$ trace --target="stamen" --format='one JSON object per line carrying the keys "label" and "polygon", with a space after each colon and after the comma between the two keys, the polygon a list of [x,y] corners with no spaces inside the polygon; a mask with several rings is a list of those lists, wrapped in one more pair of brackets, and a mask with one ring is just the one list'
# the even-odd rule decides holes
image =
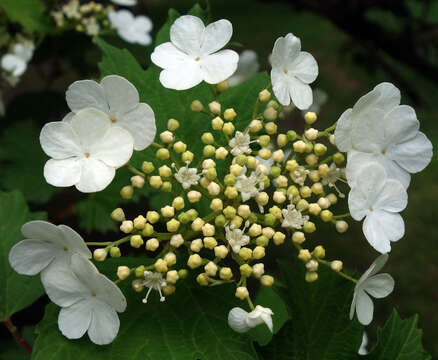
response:
{"label": "stamen", "polygon": [[142,301],[145,305],[146,304],[148,300],[149,295],[152,290],[152,287],[150,287],[147,292],[146,296],[145,297]]}
{"label": "stamen", "polygon": [[165,301],[165,297],[163,296],[161,290],[161,285],[160,287],[159,285],[158,290],[160,297],[160,302],[164,302]]}
{"label": "stamen", "polygon": [[90,154],[91,153],[87,152],[84,154],[86,158],[89,158]]}

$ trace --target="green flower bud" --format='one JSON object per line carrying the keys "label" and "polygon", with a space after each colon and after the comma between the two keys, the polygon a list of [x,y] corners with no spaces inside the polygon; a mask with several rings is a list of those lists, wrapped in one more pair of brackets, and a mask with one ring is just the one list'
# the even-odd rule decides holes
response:
{"label": "green flower bud", "polygon": [[240,266],[240,272],[242,276],[246,277],[250,277],[252,272],[252,268],[251,266],[247,264],[244,264]]}
{"label": "green flower bud", "polygon": [[247,162],[247,156],[243,154],[239,154],[241,155],[237,155],[235,158],[236,163],[241,166],[245,166]]}
{"label": "green flower bud", "polygon": [[[281,168],[276,166],[272,166],[270,173],[270,176],[274,178],[278,177],[281,173]],[[268,185],[269,187],[269,184]]]}
{"label": "green flower bud", "polygon": [[144,161],[142,164],[142,170],[145,174],[149,174],[153,172],[155,169],[155,168],[152,162]]}
{"label": "green flower bud", "polygon": [[227,206],[223,211],[223,213],[227,219],[231,219],[235,217],[233,216],[236,216],[236,210],[235,208],[231,206]]}
{"label": "green flower bud", "polygon": [[257,236],[256,243],[258,246],[262,246],[264,247],[268,246],[269,242],[269,238],[265,237],[267,236],[262,235],[258,237]]}
{"label": "green flower bud", "polygon": [[333,161],[336,163],[334,164],[340,165],[345,161],[345,157],[342,153],[338,152],[333,155]]}
{"label": "green flower bud", "polygon": [[168,120],[167,127],[169,131],[174,131],[178,129],[180,124],[179,123],[176,119],[171,118],[171,119]]}
{"label": "green flower bud", "polygon": [[294,141],[297,137],[297,135],[295,131],[291,130],[289,130],[286,135],[287,135],[288,140],[290,141]]}
{"label": "green flower bud", "polygon": [[188,270],[186,269],[181,269],[178,271],[178,275],[180,279],[183,279],[187,277],[188,275]]}
{"label": "green flower bud", "polygon": [[171,192],[172,190],[172,183],[167,181],[165,182],[163,182],[163,183],[160,190],[164,192]]}
{"label": "green flower bud", "polygon": [[135,276],[140,278],[144,276],[145,268],[142,264],[141,266],[138,266],[135,270]]}
{"label": "green flower bud", "polygon": [[236,180],[236,176],[232,174],[227,174],[224,179],[224,182],[226,186],[231,186],[235,185]]}
{"label": "green flower bud", "polygon": [[256,223],[257,221],[257,215],[255,213],[251,213],[249,217],[248,216],[248,221],[251,223]]}
{"label": "green flower bud", "polygon": [[186,213],[189,217],[190,221],[191,221],[195,220],[198,216],[198,212],[194,209],[191,209],[186,212]]}
{"label": "green flower bud", "polygon": [[120,257],[121,256],[121,252],[119,248],[117,247],[111,247],[109,253],[111,257],[116,258]]}
{"label": "green flower bud", "polygon": [[274,215],[270,214],[265,214],[264,219],[264,221],[265,225],[270,226],[275,226],[276,221],[276,217]]}
{"label": "green flower bud", "polygon": [[129,185],[126,186],[125,186],[120,190],[120,194],[123,199],[131,199],[133,197],[134,191],[133,187]]}
{"label": "green flower bud", "polygon": [[178,215],[178,219],[182,224],[186,224],[190,222],[190,217],[187,213],[183,212]]}
{"label": "green flower bud", "polygon": [[154,229],[152,225],[148,223],[146,224],[145,225],[145,226],[142,231],[142,235],[145,236],[150,236],[154,233]]}
{"label": "green flower bud", "polygon": [[203,150],[203,155],[206,157],[213,157],[215,154],[215,150],[216,150],[214,146],[210,145],[206,145]]}
{"label": "green flower bud", "polygon": [[259,142],[260,146],[265,147],[269,145],[270,141],[270,137],[267,135],[263,135],[259,137]]}
{"label": "green flower bud", "polygon": [[159,148],[156,153],[156,157],[160,160],[165,160],[169,159],[170,155],[169,150],[164,148]]}
{"label": "green flower bud", "polygon": [[204,132],[201,137],[201,141],[205,144],[210,145],[214,143],[214,139],[213,135],[209,132]]}
{"label": "green flower bud", "polygon": [[215,224],[217,227],[221,227],[225,226],[225,225],[227,221],[224,215],[218,215],[215,219]]}
{"label": "green flower bud", "polygon": [[205,175],[206,178],[211,181],[215,180],[217,176],[217,173],[216,168],[212,168],[208,169],[206,174]]}

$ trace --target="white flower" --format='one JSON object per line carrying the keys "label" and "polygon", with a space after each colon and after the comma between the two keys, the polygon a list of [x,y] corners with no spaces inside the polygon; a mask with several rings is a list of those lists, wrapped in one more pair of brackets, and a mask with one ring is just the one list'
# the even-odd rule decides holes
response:
{"label": "white flower", "polygon": [[43,127],[40,136],[41,145],[45,153],[53,158],[46,162],[44,169],[44,175],[48,183],[55,186],[64,187],[75,185],[80,192],[96,192],[102,190],[111,182],[115,175],[115,170],[128,162],[133,152],[133,139],[129,132],[122,128],[111,126],[111,122],[106,114],[99,110],[91,108],[87,108],[78,112],[72,116],[70,121],[50,122]]}
{"label": "white flower", "polygon": [[369,243],[378,251],[382,253],[390,252],[391,248],[390,242],[400,240],[404,234],[404,223],[402,217],[398,213],[406,207],[407,203],[407,193],[405,189],[399,181],[392,179],[388,179],[384,168],[376,162],[363,167],[357,176],[354,186],[349,193],[348,202],[349,208],[351,215],[355,220],[359,221],[365,218],[363,225],[363,232]]}
{"label": "white flower", "polygon": [[72,255],[77,253],[86,258],[91,258],[91,253],[85,244],[81,236],[68,226],[64,225],[60,225],[56,226],[48,222],[36,220],[25,223],[20,230],[26,239],[21,241],[12,247],[9,253],[9,262],[14,270],[20,274],[29,275],[35,275],[41,272],[49,271],[59,266],[68,266]]}
{"label": "white flower", "polygon": [[359,356],[360,355],[364,355],[368,354],[367,346],[368,344],[368,337],[366,333],[367,332],[363,332],[363,335],[362,342],[358,351]]}
{"label": "white flower", "polygon": [[[399,180],[407,189],[410,181],[410,173],[415,173],[423,170],[431,160],[432,154],[432,144],[424,134],[419,131],[419,124],[414,109],[406,105],[400,105],[400,91],[393,85],[389,83],[381,83],[370,92],[359,99],[352,109],[347,109],[338,120],[335,135],[336,146],[342,151],[353,153],[359,152],[355,158],[356,164],[371,161],[376,161],[384,167],[389,177]],[[348,170],[348,163],[347,170],[351,172],[355,170]],[[348,176],[352,178],[353,174]]]}
{"label": "white flower", "polygon": [[231,153],[234,157],[235,156],[242,154],[249,154],[251,153],[251,149],[249,145],[251,144],[250,136],[248,132],[244,132],[236,131],[235,136],[231,139],[229,141],[229,145],[231,148]]}
{"label": "white flower", "polygon": [[12,53],[6,54],[2,57],[1,61],[1,65],[4,70],[12,74],[12,76],[17,77],[21,76],[25,71],[27,67],[27,64],[33,56],[34,47],[33,42],[27,41],[22,43],[18,43],[14,45]]}
{"label": "white flower", "polygon": [[295,209],[295,208],[294,204],[289,204],[286,209],[282,209],[283,221],[281,226],[283,227],[295,229],[301,229],[303,225],[307,223],[309,219],[309,216],[303,216],[299,210]]}
{"label": "white flower", "polygon": [[313,103],[312,94],[312,90],[308,84],[312,83],[316,78],[318,74],[318,66],[315,59],[310,53],[301,51],[301,40],[289,32],[285,37],[281,37],[276,40],[273,50],[271,60],[272,65],[271,76],[274,94],[282,105],[286,106],[290,104],[291,100],[299,110],[307,109]]}
{"label": "white flower", "polygon": [[257,167],[256,171],[252,172],[248,178],[245,174],[239,175],[236,179],[235,187],[241,194],[242,202],[245,202],[251,198],[256,196],[263,187],[264,173],[260,169],[262,168]]}
{"label": "white flower", "polygon": [[80,5],[79,0],[70,0],[69,2],[62,7],[62,11],[63,11],[67,18],[73,18],[79,15],[79,7]]}
{"label": "white flower", "polygon": [[254,310],[249,313],[241,308],[237,307],[230,310],[228,317],[228,323],[231,328],[235,331],[241,333],[247,332],[249,329],[261,324],[265,323],[269,330],[273,333],[273,326],[272,317],[273,313],[271,309],[257,305]]}
{"label": "white flower", "polygon": [[117,335],[120,323],[117,312],[123,312],[126,308],[126,299],[118,287],[104,275],[99,273],[95,266],[90,261],[76,254],[71,257],[71,269],[57,272],[48,272],[43,283],[49,298],[56,304],[62,307],[58,317],[58,325],[63,335],[70,339],[80,339],[88,330],[88,335],[91,341],[99,345],[111,343]]}
{"label": "white flower", "polygon": [[149,288],[145,297],[142,301],[144,302],[142,303],[147,303],[149,295],[153,289],[159,292],[161,302],[165,301],[165,298],[162,294],[161,289],[167,285],[167,283],[163,278],[162,274],[158,272],[145,271],[144,274],[144,280],[141,285]]}
{"label": "white flower", "polygon": [[185,90],[193,87],[204,81],[210,84],[216,84],[230,77],[236,71],[239,58],[238,54],[231,50],[221,50],[229,41],[232,35],[232,24],[227,20],[223,19],[212,23],[205,27],[201,19],[190,15],[185,15],[177,19],[170,28],[170,41],[156,47],[151,55],[151,59],[154,64],[164,69],[160,74],[160,82],[164,87],[179,90]]}
{"label": "white flower", "polygon": [[225,226],[226,235],[226,239],[234,252],[237,253],[240,251],[241,247],[246,245],[250,243],[250,238],[249,236],[244,234],[245,228],[246,230],[247,224],[245,224],[245,226],[243,230],[239,229],[233,229],[228,226]]}
{"label": "white flower", "polygon": [[[85,80],[77,81],[70,85],[66,93],[66,101],[71,110],[75,113],[85,108],[90,107],[96,108],[104,112],[109,116],[112,125],[121,127],[129,131],[134,139],[134,150],[142,150],[149,146],[154,140],[156,132],[155,116],[153,111],[148,104],[138,102],[140,101],[138,92],[134,85],[124,78],[116,75],[110,75],[103,78],[100,83],[90,80]],[[64,120],[67,121],[71,118],[72,114],[68,114]]]}
{"label": "white flower", "polygon": [[111,0],[112,3],[123,6],[133,6],[137,4],[137,0]]}
{"label": "white flower", "polygon": [[310,171],[308,170],[303,166],[299,166],[297,169],[289,173],[293,181],[298,184],[302,186],[303,186],[308,174],[309,174]]}
{"label": "white flower", "polygon": [[329,187],[333,187],[338,193],[341,198],[344,198],[345,196],[338,188],[336,184],[336,182],[340,181],[345,183],[346,181],[344,180],[345,176],[345,169],[343,168],[338,168],[335,163],[332,163],[329,168],[329,171],[327,175],[323,177],[322,178],[321,182],[324,186],[328,185]]}
{"label": "white flower", "polygon": [[91,36],[95,36],[99,34],[100,28],[100,27],[95,18],[92,18],[86,23],[85,28],[86,34]]}
{"label": "white flower", "polygon": [[242,83],[257,73],[259,69],[259,64],[256,51],[251,50],[245,50],[240,54],[237,68],[235,72],[231,77],[227,79],[229,86],[236,86]]}
{"label": "white flower", "polygon": [[353,298],[350,310],[350,319],[352,319],[356,310],[356,312],[359,322],[364,325],[370,324],[372,320],[374,307],[373,302],[370,296],[377,298],[383,298],[389,295],[394,290],[394,279],[388,274],[382,274],[374,275],[383,268],[388,259],[388,254],[383,254],[376,259],[358,281],[355,287]]}
{"label": "white flower", "polygon": [[302,114],[304,115],[308,112],[313,112],[317,114],[320,112],[320,108],[327,102],[328,98],[328,96],[326,92],[321,89],[317,88],[313,90],[313,102],[311,106],[307,109],[306,110],[302,110]]}
{"label": "white flower", "polygon": [[197,168],[189,168],[188,166],[184,166],[183,168],[182,166],[174,176],[177,181],[182,184],[182,186],[185,190],[189,189],[192,185],[197,185],[200,178],[200,175],[197,174]]}
{"label": "white flower", "polygon": [[126,10],[121,10],[117,11],[109,11],[108,17],[111,23],[116,29],[119,36],[124,40],[130,43],[137,43],[145,46],[152,43],[152,39],[150,35],[153,26],[152,21],[148,17],[141,15],[135,17],[130,11]]}

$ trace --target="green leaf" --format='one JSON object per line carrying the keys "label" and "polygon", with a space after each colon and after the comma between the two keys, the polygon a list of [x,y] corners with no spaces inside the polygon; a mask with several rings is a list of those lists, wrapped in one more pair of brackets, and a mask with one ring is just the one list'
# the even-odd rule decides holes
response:
{"label": "green leaf", "polygon": [[394,310],[391,316],[387,321],[384,327],[378,330],[378,343],[369,354],[362,358],[368,360],[427,360],[432,358],[423,349],[421,341],[422,335],[422,331],[417,328],[418,318],[416,315],[408,319],[402,320],[399,316],[396,310]]}
{"label": "green leaf", "polygon": [[20,23],[26,30],[36,30],[44,33],[53,32],[54,28],[45,14],[46,9],[43,3],[39,0],[0,0],[0,7],[4,9],[11,21]]}
{"label": "green leaf", "polygon": [[145,294],[135,293],[130,287],[130,280],[122,282],[122,289],[127,297],[128,307],[125,313],[120,314],[120,333],[113,343],[107,346],[98,346],[91,343],[86,335],[80,340],[69,340],[62,336],[57,325],[58,308],[52,304],[47,307],[45,316],[37,330],[38,336],[34,346],[33,360],[62,360],[66,358],[102,360],[114,359],[121,360],[169,359],[188,360],[206,359],[211,360],[250,360],[257,359],[257,355],[248,337],[236,333],[228,327],[227,320],[228,310],[237,305],[233,286],[223,286],[212,288],[192,288],[182,279],[177,285],[177,290],[175,294],[167,297],[165,303],[160,303],[156,291],[152,292],[147,305],[143,304],[141,300]]}
{"label": "green leaf", "polygon": [[281,263],[280,267],[285,288],[282,292],[290,313],[291,318],[267,346],[261,349],[265,359],[350,360],[356,358],[358,350],[362,340],[363,329],[356,319],[350,321],[348,315],[354,287],[352,283],[342,278],[326,268],[319,268],[319,280],[310,284],[304,281],[305,270],[302,263],[291,264]]}
{"label": "green leaf", "polygon": [[38,276],[25,276],[17,274],[9,265],[8,256],[11,247],[24,238],[21,233],[21,226],[28,221],[32,220],[45,218],[42,213],[37,214],[31,214],[28,209],[27,205],[23,196],[19,191],[14,191],[8,193],[0,192],[0,267],[1,271],[0,278],[0,321],[10,316],[31,304],[43,294],[43,290]]}
{"label": "green leaf", "polygon": [[48,158],[43,152],[39,143],[39,137],[40,129],[35,123],[30,120],[16,123],[6,129],[0,142],[0,160],[3,162],[0,168],[0,184],[4,189],[9,190],[18,189],[23,193],[27,201],[39,204],[46,203],[59,189],[48,184],[43,177],[43,171],[44,165]]}

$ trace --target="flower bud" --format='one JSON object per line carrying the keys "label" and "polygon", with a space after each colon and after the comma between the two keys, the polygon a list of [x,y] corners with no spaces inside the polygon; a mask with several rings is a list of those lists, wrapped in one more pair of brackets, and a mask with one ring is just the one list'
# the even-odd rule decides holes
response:
{"label": "flower bud", "polygon": [[132,284],[132,288],[137,292],[142,292],[144,289],[143,280],[139,279],[134,279],[136,280],[133,280],[131,284]]}
{"label": "flower bud", "polygon": [[305,116],[304,114],[305,122],[310,125],[317,121],[317,114],[314,112],[306,112]]}
{"label": "flower bud", "polygon": [[323,193],[324,192],[323,185],[321,183],[317,182],[312,185],[311,190],[315,195],[319,195]]}
{"label": "flower bud", "polygon": [[308,209],[309,205],[307,201],[303,199],[302,199],[297,203],[296,207],[298,210],[303,211],[307,209]]}
{"label": "flower bud", "polygon": [[284,233],[280,232],[276,232],[273,237],[273,240],[275,245],[279,245],[283,244],[286,237],[286,235]]}
{"label": "flower bud", "polygon": [[275,226],[276,220],[277,220],[275,216],[271,214],[265,214],[264,219],[265,225],[271,226]]}
{"label": "flower bud", "polygon": [[245,219],[246,219],[250,216],[251,212],[250,207],[247,205],[240,205],[237,211],[238,215]]}
{"label": "flower bud", "polygon": [[233,274],[231,268],[227,267],[224,267],[220,269],[219,276],[222,280],[230,280],[233,276]]}
{"label": "flower bud", "polygon": [[345,161],[345,157],[342,153],[338,152],[333,155],[333,161],[334,161],[336,165],[340,165]]}
{"label": "flower bud", "polygon": [[319,263],[315,260],[311,260],[309,261],[305,264],[307,270],[312,272],[317,271]]}
{"label": "flower bud", "polygon": [[265,255],[265,248],[261,246],[256,246],[253,251],[253,256],[251,256],[255,259],[260,259],[264,257]]}
{"label": "flower bud", "polygon": [[190,107],[193,112],[201,112],[203,109],[203,105],[199,100],[195,100],[191,103]]}
{"label": "flower bud", "polygon": [[175,264],[176,264],[176,255],[172,252],[168,252],[164,257],[164,261],[166,262],[167,266],[171,266]]}
{"label": "flower bud", "polygon": [[252,272],[252,270],[251,266],[247,264],[244,264],[240,266],[240,272],[242,276],[246,277],[250,277]]}
{"label": "flower bud", "polygon": [[132,186],[128,185],[126,186],[125,186],[120,190],[120,194],[123,199],[131,199],[134,193],[134,190]]}
{"label": "flower bud", "polygon": [[181,141],[177,141],[173,146],[173,150],[177,153],[184,153],[186,151],[187,147],[187,145]]}
{"label": "flower bud", "polygon": [[213,157],[215,155],[215,151],[216,151],[215,147],[211,145],[205,145],[203,151],[203,156],[206,157]]}
{"label": "flower bud", "polygon": [[264,112],[263,115],[264,118],[269,121],[273,121],[276,120],[278,115],[277,110],[272,107],[267,107]]}
{"label": "flower bud", "polygon": [[337,196],[335,194],[331,193],[329,194],[328,194],[326,198],[330,203],[331,204],[336,204],[338,200]]}
{"label": "flower bud", "polygon": [[146,217],[149,223],[153,224],[157,222],[159,220],[160,216],[158,212],[154,211],[148,211],[146,215]]}
{"label": "flower bud", "polygon": [[274,278],[272,276],[268,275],[263,275],[262,277],[261,275],[260,281],[263,286],[270,287],[272,286],[274,282]]}
{"label": "flower bud", "polygon": [[151,176],[149,180],[150,186],[156,189],[160,189],[163,183],[163,182],[160,176]]}
{"label": "flower bud", "polygon": [[163,161],[168,159],[170,158],[170,154],[168,149],[164,148],[161,148],[156,151],[156,156],[158,159]]}
{"label": "flower bud", "polygon": [[252,273],[254,277],[259,278],[264,274],[264,264],[262,263],[258,263],[254,265],[253,265],[252,269]]}
{"label": "flower bud", "polygon": [[315,216],[318,216],[321,211],[321,210],[320,206],[316,203],[310,203],[308,209],[309,213]]}
{"label": "flower bud", "polygon": [[307,233],[313,233],[316,229],[316,227],[314,223],[310,221],[306,222],[303,226],[303,231]]}
{"label": "flower bud", "polygon": [[216,101],[212,101],[214,102],[209,103],[209,105],[208,105],[211,112],[216,115],[220,115],[221,113],[221,104]]}
{"label": "flower bud", "polygon": [[343,266],[343,262],[338,260],[333,260],[335,261],[331,261],[330,266],[332,270],[338,272],[342,270]]}
{"label": "flower bud", "polygon": [[318,162],[318,157],[314,154],[310,154],[306,156],[305,160],[308,165],[313,166],[317,164]]}
{"label": "flower bud", "polygon": [[237,287],[235,294],[236,297],[242,300],[243,300],[249,297],[249,293],[247,288],[246,287],[240,286],[241,287]]}
{"label": "flower bud", "polygon": [[215,220],[215,224],[217,227],[221,227],[225,226],[226,222],[227,224],[227,220],[224,215],[219,215],[217,216],[216,216]]}
{"label": "flower bud", "polygon": [[233,121],[237,114],[233,108],[229,108],[224,111],[224,119],[227,121]]}
{"label": "flower bud", "polygon": [[107,256],[108,253],[107,250],[103,248],[98,248],[100,249],[95,249],[93,253],[93,257],[96,261],[101,262],[105,260]]}
{"label": "flower bud", "polygon": [[144,226],[143,230],[142,231],[142,235],[145,236],[151,236],[154,232],[154,227],[150,224],[146,223]]}
{"label": "flower bud", "polygon": [[327,151],[327,147],[323,144],[320,143],[316,144],[315,143],[314,150],[315,154],[319,156],[320,156],[324,155]]}
{"label": "flower bud", "polygon": [[267,133],[267,134],[272,135],[276,134],[278,129],[277,125],[273,122],[269,122],[265,124],[265,129]]}
{"label": "flower bud", "polygon": [[316,281],[318,278],[318,273],[316,272],[307,271],[305,277],[305,281],[310,283]]}
{"label": "flower bud", "polygon": [[193,221],[191,226],[192,230],[197,231],[197,232],[202,230],[203,225],[204,227],[205,222],[201,218],[197,218],[194,220]]}
{"label": "flower bud", "polygon": [[336,229],[339,233],[343,233],[347,231],[348,229],[348,223],[342,220],[338,220],[340,221],[336,221]]}
{"label": "flower bud", "polygon": [[166,223],[166,227],[168,232],[174,232],[178,231],[180,224],[180,222],[179,221],[175,219],[172,219],[167,222]]}
{"label": "flower bud", "polygon": [[306,145],[304,141],[300,140],[293,142],[293,148],[294,152],[301,153],[303,153],[305,151]]}
{"label": "flower bud", "polygon": [[315,247],[312,253],[312,255],[316,257],[321,259],[325,257],[325,250],[323,246],[319,245]]}
{"label": "flower bud", "polygon": [[190,203],[194,203],[198,202],[201,198],[201,196],[202,196],[200,192],[192,190],[188,192],[187,197]]}
{"label": "flower bud", "polygon": [[178,129],[180,124],[179,123],[176,119],[170,118],[167,123],[167,127],[169,131],[174,131]]}
{"label": "flower bud", "polygon": [[149,174],[153,172],[155,169],[155,168],[152,162],[150,162],[144,161],[142,164],[142,170],[145,174]]}
{"label": "flower bud", "polygon": [[130,178],[132,186],[133,187],[138,188],[142,188],[144,186],[145,182],[144,176],[136,175]]}
{"label": "flower bud", "polygon": [[260,193],[256,195],[256,200],[257,204],[263,206],[267,205],[269,201],[269,197],[267,193],[265,192],[260,192]]}
{"label": "flower bud", "polygon": [[141,236],[139,235],[134,235],[130,237],[130,245],[135,248],[140,248],[143,244],[144,242]]}
{"label": "flower bud", "polygon": [[279,191],[275,191],[273,197],[274,202],[281,204],[285,202],[286,201],[286,197],[284,193]]}
{"label": "flower bud", "polygon": [[188,260],[187,265],[192,269],[199,267],[202,263],[202,258],[197,254],[193,254],[192,256],[191,254]]}
{"label": "flower bud", "polygon": [[258,155],[260,157],[265,160],[268,160],[271,156],[271,150],[270,150],[266,148],[263,148],[259,150]]}
{"label": "flower bud", "polygon": [[231,135],[233,134],[235,130],[235,126],[230,122],[224,124],[222,130],[225,135]]}
{"label": "flower bud", "polygon": [[246,261],[252,258],[252,251],[251,249],[246,247],[242,247],[239,251],[239,256],[245,261]]}
{"label": "flower bud", "polygon": [[216,149],[215,155],[216,159],[221,160],[225,159],[227,157],[228,153],[228,151],[223,147],[218,147],[220,148]]}
{"label": "flower bud", "polygon": [[216,264],[214,262],[210,261],[204,267],[205,273],[208,275],[213,277],[216,276],[216,275],[218,268]]}
{"label": "flower bud", "polygon": [[161,177],[167,178],[172,176],[172,169],[165,165],[162,165],[158,170]]}
{"label": "flower bud", "polygon": [[272,100],[268,102],[267,107],[271,107],[277,110],[279,107],[280,106],[277,101],[273,100]]}
{"label": "flower bud", "polygon": [[203,247],[203,243],[201,239],[194,239],[190,244],[190,249],[195,252],[199,252]]}
{"label": "flower bud", "polygon": [[321,178],[319,173],[318,170],[311,170],[308,175],[311,180],[315,183],[319,181],[320,179]]}
{"label": "flower bud", "polygon": [[181,156],[181,158],[184,163],[188,162],[189,163],[193,161],[194,155],[192,152],[188,151],[184,151]]}
{"label": "flower bud", "polygon": [[209,145],[214,144],[215,141],[213,135],[209,132],[204,132],[201,137],[201,141],[205,144]]}
{"label": "flower bud", "polygon": [[120,230],[125,233],[131,233],[133,231],[134,227],[133,222],[129,220],[124,220],[120,226]]}
{"label": "flower bud", "polygon": [[119,258],[121,256],[121,252],[119,248],[117,247],[111,247],[109,252],[111,257],[114,258]]}
{"label": "flower bud", "polygon": [[217,246],[217,242],[215,238],[213,237],[206,237],[203,239],[204,245],[204,247],[208,249],[213,249]]}
{"label": "flower bud", "polygon": [[224,192],[224,194],[227,198],[232,199],[234,199],[238,196],[238,192],[236,188],[234,187],[227,186]]}
{"label": "flower bud", "polygon": [[166,281],[169,283],[174,284],[178,281],[179,277],[178,272],[175,270],[171,270],[167,272],[166,277]]}
{"label": "flower bud", "polygon": [[140,278],[144,276],[145,268],[146,267],[142,265],[135,268],[134,273],[136,277]]}
{"label": "flower bud", "polygon": [[117,277],[121,280],[123,280],[130,276],[130,271],[129,267],[125,266],[118,266],[117,271]]}
{"label": "flower bud", "polygon": [[321,219],[325,222],[329,222],[331,221],[333,217],[333,213],[331,211],[327,210],[323,210],[320,215]]}
{"label": "flower bud", "polygon": [[225,80],[220,82],[216,85],[219,92],[223,92],[227,90],[228,90],[229,86],[228,81]]}
{"label": "flower bud", "polygon": [[294,141],[297,137],[297,135],[295,131],[291,130],[289,130],[286,135],[289,141]]}
{"label": "flower bud", "polygon": [[208,284],[208,278],[206,274],[204,273],[202,273],[197,276],[196,281],[197,281],[199,285],[203,286],[207,286]]}
{"label": "flower bud", "polygon": [[223,245],[218,245],[220,246],[216,246],[214,249],[215,256],[222,259],[226,257],[228,255],[228,251],[227,247]]}
{"label": "flower bud", "polygon": [[266,89],[265,89],[261,91],[258,96],[260,101],[263,102],[269,101],[270,97],[271,97],[271,93]]}
{"label": "flower bud", "polygon": [[307,263],[312,257],[308,249],[302,249],[299,251],[298,258],[305,263]]}
{"label": "flower bud", "polygon": [[292,237],[292,241],[297,244],[301,244],[305,241],[305,237],[304,233],[300,231],[297,231],[293,233]]}
{"label": "flower bud", "polygon": [[260,146],[265,147],[269,145],[271,140],[269,136],[267,135],[263,135],[259,137],[259,142]]}
{"label": "flower bud", "polygon": [[320,164],[318,168],[319,173],[323,178],[327,177],[330,171],[330,169],[328,165],[326,164]]}
{"label": "flower bud", "polygon": [[133,224],[135,229],[139,229],[140,230],[144,228],[146,223],[146,219],[141,214],[134,219]]}
{"label": "flower bud", "polygon": [[216,212],[219,211],[221,211],[223,208],[223,203],[221,199],[217,198],[213,199],[212,198],[210,205],[210,209]]}
{"label": "flower bud", "polygon": [[112,211],[111,216],[112,219],[116,221],[121,222],[125,220],[125,216],[124,211],[120,208],[116,208],[116,209]]}
{"label": "flower bud", "polygon": [[155,251],[159,246],[159,241],[155,238],[151,238],[146,241],[146,247],[145,245],[146,250],[151,251]]}
{"label": "flower bud", "polygon": [[319,133],[317,129],[311,128],[310,128],[306,130],[304,134],[306,138],[306,139],[311,140],[315,140],[317,138],[318,134]]}
{"label": "flower bud", "polygon": [[248,234],[253,237],[259,236],[262,232],[262,228],[261,225],[257,224],[252,224],[248,231]]}
{"label": "flower bud", "polygon": [[173,142],[174,140],[174,136],[172,132],[167,130],[160,134],[160,139],[164,144],[168,144]]}
{"label": "flower bud", "polygon": [[263,127],[263,123],[259,120],[254,119],[254,120],[251,121],[249,125],[249,131],[252,133],[256,133],[260,131]]}
{"label": "flower bud", "polygon": [[174,236],[173,234],[170,240],[170,245],[176,248],[177,248],[184,244],[184,239],[181,234],[175,234]]}

